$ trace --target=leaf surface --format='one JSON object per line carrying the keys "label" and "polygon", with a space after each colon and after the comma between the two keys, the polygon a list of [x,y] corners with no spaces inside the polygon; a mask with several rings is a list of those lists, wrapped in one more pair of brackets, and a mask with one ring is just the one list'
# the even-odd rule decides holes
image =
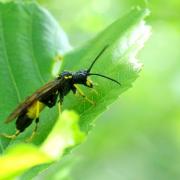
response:
{"label": "leaf surface", "polygon": [[108,45],[108,47],[92,68],[92,72],[102,74],[113,78],[121,83],[121,86],[113,82],[103,78],[95,76],[91,76],[91,78],[95,84],[94,87],[97,93],[91,91],[84,87],[84,93],[92,100],[97,104],[93,106],[88,102],[83,102],[78,101],[76,97],[71,96],[64,104],[64,108],[72,109],[77,111],[80,115],[80,125],[83,130],[87,133],[91,128],[91,126],[96,117],[102,113],[106,108],[118,98],[120,94],[130,88],[135,80],[137,78],[142,66],[136,58],[138,51],[143,47],[144,43],[148,38],[150,34],[150,27],[146,25],[144,19],[147,15],[149,13],[148,10],[140,9],[135,8],[126,15],[116,21],[99,34],[95,38],[88,42],[82,47],[74,51],[66,56],[61,69],[71,70],[75,71],[80,70],[87,69],[98,54],[104,47]]}
{"label": "leaf surface", "polygon": [[[63,105],[63,109],[74,109],[80,116],[80,121],[76,121],[75,125],[62,121],[60,127],[58,126],[53,129],[54,134],[45,140],[44,144],[39,148],[35,146],[34,155],[41,156],[38,152],[42,148],[46,156],[50,156],[53,161],[62,156],[69,149],[82,142],[84,138],[84,133],[88,133],[91,128],[97,116],[99,115],[125,91],[130,88],[137,77],[141,69],[141,65],[136,58],[138,51],[142,48],[150,33],[150,28],[145,23],[144,19],[148,14],[148,10],[135,8],[112,24],[90,41],[80,48],[65,54],[61,69],[61,73],[63,70],[74,71],[87,69],[97,55],[104,47],[108,45],[107,49],[98,60],[93,67],[92,72],[102,74],[118,80],[121,84],[121,86],[111,81],[95,76],[90,77],[94,83],[94,87],[97,93],[85,87],[81,87],[87,97],[95,102],[95,106],[84,100],[80,97],[76,97],[71,92],[65,99]],[[4,124],[4,121],[11,111],[26,97],[31,94],[38,88],[53,78],[52,74],[58,69],[57,56],[65,53],[71,49],[65,34],[48,12],[35,3],[18,1],[14,1],[9,3],[0,3],[0,88],[0,132],[11,134],[15,132],[15,123]],[[40,126],[37,134],[33,142],[34,144],[39,145],[44,141],[50,131],[58,116],[56,107],[50,110],[47,108],[41,113],[40,120]],[[12,145],[24,141],[26,137],[30,136],[33,126],[31,126],[14,141],[10,141]],[[9,140],[2,138],[0,140],[0,148],[2,152],[8,146]],[[16,161],[21,159],[21,153],[15,153]],[[29,162],[27,169],[37,164],[33,162]],[[62,140],[60,141],[56,140],[56,144],[53,144],[56,136]],[[66,130],[68,135],[72,135],[69,142],[67,139]],[[18,144],[15,152],[21,152]],[[25,146],[30,153],[32,147]],[[57,152],[52,151],[55,145]],[[46,159],[42,161],[38,164],[45,163]],[[15,176],[17,171],[12,168]],[[11,156],[7,156],[6,159],[11,159]],[[31,157],[27,154],[27,159]],[[35,172],[31,177],[39,172]]]}
{"label": "leaf surface", "polygon": [[[7,3],[0,3],[0,75],[0,132],[3,133],[13,134],[15,131],[15,127],[14,123],[4,124],[4,121],[15,107],[28,96],[32,94],[37,89],[49,81],[53,79],[52,74],[53,65],[56,61],[56,57],[60,52],[63,53],[70,49],[69,43],[65,34],[50,14],[44,9],[35,3],[14,2]],[[36,142],[40,142],[46,136],[56,119],[57,115],[53,110],[50,114],[46,109],[42,116],[43,121],[40,122],[39,132],[41,135]],[[32,128],[23,135],[30,135]],[[2,138],[3,143],[7,144],[8,140]],[[22,133],[20,139],[24,138]]]}

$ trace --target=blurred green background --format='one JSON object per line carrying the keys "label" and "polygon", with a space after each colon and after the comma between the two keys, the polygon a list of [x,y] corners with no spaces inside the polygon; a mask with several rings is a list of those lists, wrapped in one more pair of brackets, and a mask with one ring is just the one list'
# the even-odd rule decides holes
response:
{"label": "blurred green background", "polygon": [[138,57],[144,66],[140,76],[131,89],[122,95],[116,103],[109,107],[107,111],[98,118],[96,126],[90,134],[86,142],[78,147],[72,154],[79,160],[74,166],[71,173],[73,179],[80,180],[107,180],[111,179],[116,180],[180,180],[180,0],[143,0],[75,0],[71,1],[63,0],[39,0],[40,4],[47,8],[56,18],[67,33],[72,46],[78,47],[91,38],[120,16],[128,12],[131,7],[135,6],[148,7],[151,11],[151,16],[146,20],[152,27],[152,36],[141,52]]}

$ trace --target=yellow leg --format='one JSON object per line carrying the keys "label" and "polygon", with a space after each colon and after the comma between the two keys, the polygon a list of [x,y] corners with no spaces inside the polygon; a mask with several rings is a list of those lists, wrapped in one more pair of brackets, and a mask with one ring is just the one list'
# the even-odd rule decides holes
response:
{"label": "yellow leg", "polygon": [[31,142],[33,139],[36,133],[38,128],[39,118],[37,118],[36,121],[35,128],[34,128],[32,133],[30,137],[29,138],[24,141],[26,142]]}
{"label": "yellow leg", "polygon": [[60,115],[62,113],[62,109],[61,104],[62,103],[58,102],[58,110]]}
{"label": "yellow leg", "polygon": [[27,142],[31,142],[33,139],[37,131],[39,119],[40,106],[39,101],[37,101],[36,110],[36,118],[35,122],[36,120],[35,128],[34,128],[32,133],[30,137],[26,140],[24,141]]}
{"label": "yellow leg", "polygon": [[91,91],[97,95],[99,95],[99,94],[96,89],[92,88]]}
{"label": "yellow leg", "polygon": [[0,134],[0,136],[11,139],[15,139],[21,132],[18,130],[16,130],[16,133],[12,135],[8,135],[3,133],[4,134]]}
{"label": "yellow leg", "polygon": [[85,95],[81,89],[75,84],[74,85],[74,86],[79,94],[86,100],[93,105],[95,105],[95,103],[86,96]]}

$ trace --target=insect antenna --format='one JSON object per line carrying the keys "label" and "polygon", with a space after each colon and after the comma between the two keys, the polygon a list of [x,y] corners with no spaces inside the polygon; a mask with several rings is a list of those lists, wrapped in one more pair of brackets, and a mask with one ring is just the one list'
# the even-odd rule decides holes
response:
{"label": "insect antenna", "polygon": [[87,74],[88,76],[92,75],[99,76],[110,80],[120,85],[122,84],[116,80],[104,75],[95,73],[88,73],[90,72],[92,68],[95,63],[103,53],[108,47],[110,45],[106,45],[100,52],[96,57],[90,66],[87,71]]}
{"label": "insect antenna", "polygon": [[92,68],[95,63],[103,53],[108,47],[110,45],[106,45],[100,52],[96,57],[88,69],[87,72],[88,74],[90,72]]}
{"label": "insect antenna", "polygon": [[99,74],[95,73],[88,73],[88,76],[93,75],[99,76],[110,80],[120,85],[121,87],[121,83],[116,80],[104,75]]}

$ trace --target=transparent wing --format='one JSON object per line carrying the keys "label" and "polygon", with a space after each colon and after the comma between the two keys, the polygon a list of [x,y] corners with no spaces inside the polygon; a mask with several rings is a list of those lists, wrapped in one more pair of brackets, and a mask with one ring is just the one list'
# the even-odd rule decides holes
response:
{"label": "transparent wing", "polygon": [[56,80],[58,79],[54,80],[46,84],[33,93],[33,94],[25,99],[25,101],[18,105],[7,118],[5,121],[5,123],[8,123],[12,121],[17,117],[25,112],[27,109],[29,107],[36,101],[41,97],[44,96],[52,91],[55,91],[53,90],[57,89],[58,85],[60,82],[60,80]]}

